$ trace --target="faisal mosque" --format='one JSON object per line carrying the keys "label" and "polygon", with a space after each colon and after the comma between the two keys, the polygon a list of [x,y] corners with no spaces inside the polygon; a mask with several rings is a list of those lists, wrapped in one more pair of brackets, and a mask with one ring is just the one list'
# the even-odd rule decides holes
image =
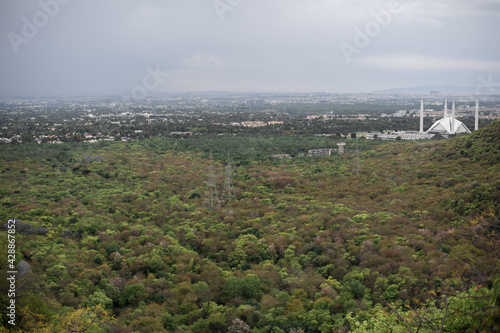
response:
{"label": "faisal mosque", "polygon": [[[455,105],[455,101],[453,100],[451,112],[448,112],[447,99],[445,99],[444,108],[444,117],[438,120],[426,131],[423,130],[424,104],[422,98],[421,102],[420,113],[420,131],[402,131],[385,134],[381,133],[367,133],[367,139],[373,139],[376,137],[385,140],[395,140],[398,136],[403,140],[417,140],[430,139],[437,134],[446,137],[455,134],[468,134],[472,132],[460,121],[456,119]],[[478,100],[476,100],[475,115],[475,126],[474,130],[478,130],[479,107]]]}
{"label": "faisal mosque", "polygon": [[[427,133],[434,134],[448,135],[453,134],[467,134],[471,132],[462,122],[456,119],[455,112],[455,104],[454,99],[452,106],[451,115],[448,114],[447,105],[447,100],[445,99],[444,113],[444,117],[433,124],[427,131]],[[478,101],[476,101],[476,111],[475,116],[477,125],[478,111]],[[421,111],[420,119],[421,117],[421,125],[420,132],[423,132],[422,126],[423,120],[422,122],[423,116]],[[421,109],[423,106],[423,100],[422,103]]]}

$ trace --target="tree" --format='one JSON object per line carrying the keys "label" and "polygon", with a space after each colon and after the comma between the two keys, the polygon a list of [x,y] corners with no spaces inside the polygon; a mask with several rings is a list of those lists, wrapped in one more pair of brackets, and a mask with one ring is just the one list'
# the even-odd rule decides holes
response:
{"label": "tree", "polygon": [[229,325],[227,333],[250,333],[251,331],[250,327],[245,322],[238,318],[237,318],[232,321],[230,327]]}
{"label": "tree", "polygon": [[112,309],[113,305],[113,300],[106,296],[107,295],[103,292],[98,290],[99,291],[94,292],[94,294],[84,303],[87,303],[87,306],[95,306],[100,304],[104,309]]}
{"label": "tree", "polygon": [[[66,333],[81,333],[89,331],[90,329],[97,328],[105,323],[111,323],[116,320],[112,317],[99,305],[92,307],[86,307],[67,313],[58,315],[47,322],[45,316],[31,312],[27,306],[20,309],[20,317],[22,320],[18,327],[24,327],[18,332],[23,333],[27,332],[40,333],[51,333],[55,332]],[[0,328],[0,333],[9,332],[4,328]]]}
{"label": "tree", "polygon": [[353,332],[379,332],[384,330],[390,328],[392,332],[408,332],[415,333],[420,331],[440,333],[445,332],[480,332],[491,329],[492,333],[496,325],[491,323],[492,314],[498,314],[498,307],[491,306],[492,292],[486,288],[480,287],[476,287],[467,291],[458,293],[443,293],[433,301],[429,301],[417,307],[412,307],[406,304],[388,304],[389,313],[385,311],[380,307],[376,307],[372,313],[372,320],[360,322],[348,314],[347,318],[353,328]]}
{"label": "tree", "polygon": [[248,299],[259,300],[262,295],[262,285],[258,276],[249,273],[246,277],[242,278],[232,277],[228,279],[223,287],[225,293],[230,299],[240,297],[238,298]]}
{"label": "tree", "polygon": [[123,306],[130,305],[137,305],[140,301],[145,299],[145,288],[143,284],[133,284],[125,287],[120,296],[119,300],[120,306],[125,307]]}

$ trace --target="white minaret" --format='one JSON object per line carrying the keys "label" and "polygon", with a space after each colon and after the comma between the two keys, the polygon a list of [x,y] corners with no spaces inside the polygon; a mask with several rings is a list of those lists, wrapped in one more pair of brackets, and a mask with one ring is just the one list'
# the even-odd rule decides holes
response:
{"label": "white minaret", "polygon": [[455,127],[454,129],[455,121],[455,115],[456,117],[455,108],[455,102],[453,98],[452,109],[451,122],[450,131],[451,133],[449,134],[455,134]]}
{"label": "white minaret", "polygon": [[475,116],[475,131],[479,130],[478,129],[478,124],[479,112],[478,99],[476,99]]}
{"label": "white minaret", "polygon": [[420,131],[418,132],[422,133],[424,132],[423,127],[423,119],[424,109],[423,98],[421,99],[420,116]]}
{"label": "white minaret", "polygon": [[447,104],[447,100],[445,97],[444,110],[444,118],[447,118],[448,116]]}

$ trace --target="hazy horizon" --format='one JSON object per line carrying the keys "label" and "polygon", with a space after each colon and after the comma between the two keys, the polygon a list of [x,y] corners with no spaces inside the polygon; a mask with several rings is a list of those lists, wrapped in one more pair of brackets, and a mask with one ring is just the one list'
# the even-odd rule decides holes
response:
{"label": "hazy horizon", "polygon": [[391,88],[429,86],[453,86],[474,87],[481,93],[498,93],[500,89],[500,44],[494,41],[495,32],[500,30],[500,2],[492,0],[385,1],[295,0],[223,0],[117,1],[42,0],[0,3],[0,26],[3,37],[0,43],[0,95],[87,95],[189,93],[216,91],[235,93],[314,93],[367,93]]}

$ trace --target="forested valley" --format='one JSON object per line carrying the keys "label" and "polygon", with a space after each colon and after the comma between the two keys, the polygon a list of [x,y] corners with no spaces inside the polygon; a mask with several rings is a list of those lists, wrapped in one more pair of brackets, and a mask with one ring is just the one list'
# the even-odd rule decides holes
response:
{"label": "forested valley", "polygon": [[[500,121],[466,136],[428,142],[357,142],[362,151],[355,153],[356,139],[346,139],[346,154],[317,157],[299,156],[312,140],[328,140],[334,148],[338,138],[311,139],[300,135],[248,137],[213,136],[194,146],[178,139],[154,138],[131,142],[69,143],[58,145],[0,145],[0,222],[16,218],[16,261],[26,260],[34,271],[19,278],[16,299],[19,332],[90,332],[94,333],[171,332],[496,332],[500,327],[499,217],[500,203]],[[203,207],[209,177],[210,151],[214,151],[213,169],[221,205]],[[0,288],[7,289],[7,230],[1,230]],[[222,197],[229,150],[232,166],[231,173],[236,199]],[[8,332],[6,292],[0,295],[1,332]],[[273,146],[293,156],[289,159],[269,159]]]}

